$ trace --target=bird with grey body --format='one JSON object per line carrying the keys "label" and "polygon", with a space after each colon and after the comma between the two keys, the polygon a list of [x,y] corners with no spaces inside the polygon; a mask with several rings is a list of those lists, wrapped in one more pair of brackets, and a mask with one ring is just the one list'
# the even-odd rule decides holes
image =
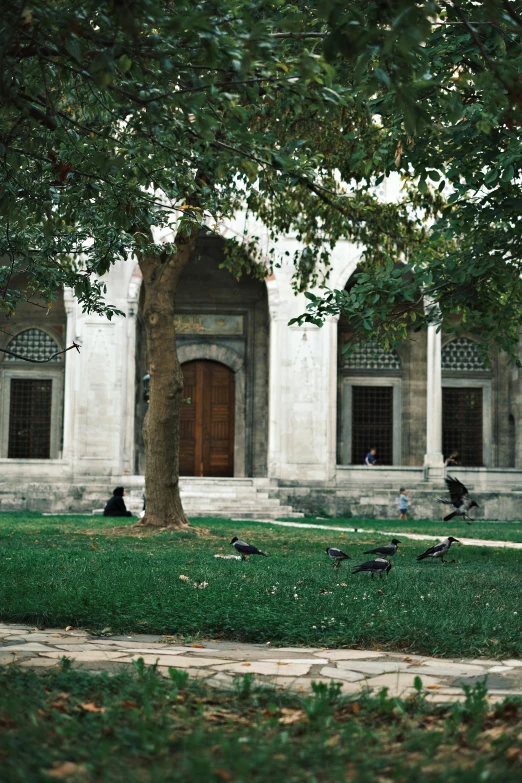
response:
{"label": "bird with grey body", "polygon": [[401,542],[395,538],[391,540],[390,544],[381,546],[374,549],[365,551],[364,554],[369,554],[380,555],[386,558],[395,555],[397,551],[398,546]]}
{"label": "bird with grey body", "polygon": [[442,563],[444,563],[444,555],[446,555],[450,548],[452,543],[461,543],[455,537],[450,536],[438,544],[428,549],[422,554],[417,557],[417,560],[420,561],[424,559],[429,557],[434,558],[440,558]]}
{"label": "bird with grey body", "polygon": [[371,578],[374,578],[375,573],[379,573],[381,579],[383,574],[384,573],[388,574],[388,573],[392,567],[392,563],[383,558],[377,558],[374,560],[365,562],[352,571],[353,574],[361,572],[371,572]]}
{"label": "bird with grey body", "polygon": [[334,560],[333,567],[338,567],[343,560],[347,560],[352,559],[339,549],[334,547],[326,547],[326,553]]}
{"label": "bird with grey body", "polygon": [[444,521],[451,521],[454,517],[461,516],[470,524],[471,520],[468,514],[471,508],[475,507],[479,508],[478,504],[470,498],[467,488],[456,478],[449,476],[444,479],[450,495],[450,499],[437,498],[443,504],[453,506],[455,510],[444,517]]}
{"label": "bird with grey body", "polygon": [[231,542],[230,542],[241,556],[243,561],[247,556],[252,555],[258,555],[267,557],[267,555],[256,547],[238,539],[235,535]]}

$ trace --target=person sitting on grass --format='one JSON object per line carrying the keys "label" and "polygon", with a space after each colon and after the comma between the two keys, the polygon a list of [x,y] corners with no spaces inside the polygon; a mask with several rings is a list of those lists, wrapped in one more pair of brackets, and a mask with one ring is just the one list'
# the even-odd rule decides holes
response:
{"label": "person sitting on grass", "polygon": [[131,511],[127,510],[123,497],[126,493],[124,487],[118,486],[113,490],[113,495],[109,500],[104,510],[104,516],[113,517],[131,517],[132,515]]}
{"label": "person sitting on grass", "polygon": [[400,488],[399,509],[399,520],[408,520],[408,506],[409,498],[411,498],[411,493],[406,493],[405,488]]}
{"label": "person sitting on grass", "polygon": [[376,449],[375,447],[371,447],[365,458],[364,464],[365,466],[374,467],[376,463]]}

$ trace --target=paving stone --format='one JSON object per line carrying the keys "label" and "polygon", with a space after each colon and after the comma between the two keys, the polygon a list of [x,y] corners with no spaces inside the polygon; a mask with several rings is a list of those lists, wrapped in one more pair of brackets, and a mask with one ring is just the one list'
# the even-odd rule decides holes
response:
{"label": "paving stone", "polygon": [[[207,679],[215,674],[212,669],[206,668],[191,668],[187,670],[187,672],[191,678],[198,679]],[[170,679],[169,668],[174,668],[167,666],[158,666],[158,672],[166,678]]]}
{"label": "paving stone", "polygon": [[500,662],[503,665],[514,667],[522,667],[522,660],[516,659],[507,659]]}
{"label": "paving stone", "polygon": [[475,674],[480,674],[486,671],[486,667],[482,665],[478,665],[468,664],[460,661],[458,662],[436,658],[425,658],[422,663],[423,667],[433,668],[433,669],[442,667],[446,669],[451,669],[456,674],[470,675]]}
{"label": "paving stone", "polygon": [[358,672],[326,666],[322,668],[320,673],[324,677],[354,682],[364,679],[364,674]]}
{"label": "paving stone", "polygon": [[370,676],[383,674],[391,672],[405,671],[408,667],[408,663],[380,661],[364,661],[354,660],[350,661],[340,660],[337,663],[338,668],[343,669],[347,669],[364,673]]}
{"label": "paving stone", "polygon": [[[328,686],[332,685],[332,678],[312,677],[301,677],[295,679],[293,685],[290,686],[290,689],[299,693],[308,693],[312,691],[312,684],[321,682]],[[360,693],[360,683],[336,680],[341,687],[341,692],[345,695]]]}
{"label": "paving stone", "polygon": [[40,643],[35,642],[33,643],[20,644],[8,645],[0,645],[0,653],[4,653],[6,651],[14,651],[21,650],[29,652],[49,651],[49,647],[44,645]]}
{"label": "paving stone", "polygon": [[228,663],[225,659],[200,658],[175,655],[163,655],[159,653],[154,655],[147,654],[142,656],[140,655],[127,656],[120,658],[120,662],[132,662],[142,657],[145,664],[149,665],[158,664],[158,666],[169,666],[182,669],[204,667]]}
{"label": "paving stone", "polygon": [[424,665],[413,667],[408,665],[407,671],[414,674],[425,675],[423,674],[442,677],[454,677],[460,675],[465,676],[479,674],[485,674],[486,670],[480,667],[466,667],[465,665],[453,664],[450,662],[441,661],[436,665],[428,666]]}
{"label": "paving stone", "polygon": [[214,666],[214,670],[233,672],[239,674],[244,674],[249,673],[265,675],[276,675],[296,677],[300,677],[306,675],[309,671],[311,665],[293,663],[280,665],[276,662],[260,661],[254,661],[247,664],[226,662],[218,666]]}
{"label": "paving stone", "polygon": [[[134,641],[113,641],[112,639],[105,642],[105,643],[114,649],[119,648],[130,651],[134,651],[142,649],[157,649],[163,652],[187,652],[187,647],[183,645],[176,645],[162,644],[158,643],[153,646],[153,643],[146,643],[140,644]],[[89,644],[97,646],[103,642],[97,642],[91,641]]]}
{"label": "paving stone", "polygon": [[50,668],[58,665],[58,661],[46,658],[38,658],[31,658],[20,661],[19,665],[24,667],[33,668]]}
{"label": "paving stone", "polygon": [[[409,689],[413,689],[415,679],[418,675],[403,672],[389,673],[378,676],[359,684],[363,687],[368,687],[372,689],[378,688],[379,689],[386,687],[389,689],[389,696],[399,695]],[[440,682],[437,677],[422,676],[423,687],[428,689],[428,686],[440,686]]]}
{"label": "paving stone", "polygon": [[[125,653],[119,652],[95,651],[75,651],[72,656],[74,660],[82,662],[107,661],[117,660],[123,657]],[[41,653],[41,656],[49,658],[60,659],[67,656],[64,651],[51,651],[47,650]]]}
{"label": "paving stone", "polygon": [[514,684],[511,680],[506,677],[502,677],[497,675],[489,676],[485,675],[479,676],[461,677],[453,681],[453,686],[461,686],[466,685],[473,686],[480,682],[487,680],[487,688],[492,690],[494,689],[503,690],[512,688]]}
{"label": "paving stone", "polygon": [[488,676],[493,673],[501,673],[509,671],[513,671],[515,667],[509,666],[498,665],[490,668],[487,671]]}
{"label": "paving stone", "polygon": [[296,652],[302,654],[310,653],[314,653],[322,650],[325,654],[327,651],[322,648],[310,647],[278,647],[277,650],[279,652]]}
{"label": "paving stone", "polygon": [[356,650],[324,650],[320,653],[316,653],[320,657],[325,657],[332,661],[351,660],[363,659],[365,660],[382,657],[384,656],[384,652]]}
{"label": "paving stone", "polygon": [[264,659],[268,662],[275,662],[287,664],[290,663],[296,663],[313,665],[324,664],[328,664],[329,660],[325,658],[299,658],[274,658]]}

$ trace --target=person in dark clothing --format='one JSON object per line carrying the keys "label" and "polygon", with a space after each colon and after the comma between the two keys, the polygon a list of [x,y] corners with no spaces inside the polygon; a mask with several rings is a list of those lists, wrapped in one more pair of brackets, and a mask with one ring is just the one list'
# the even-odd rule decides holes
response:
{"label": "person in dark clothing", "polygon": [[104,510],[104,516],[115,517],[123,516],[130,517],[133,515],[126,507],[123,497],[126,493],[124,487],[119,486],[114,489],[113,495],[109,500]]}

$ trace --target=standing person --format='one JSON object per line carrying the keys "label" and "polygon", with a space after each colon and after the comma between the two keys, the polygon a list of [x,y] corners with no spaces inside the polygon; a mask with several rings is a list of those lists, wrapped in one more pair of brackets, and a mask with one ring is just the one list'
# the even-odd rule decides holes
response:
{"label": "standing person", "polygon": [[376,463],[376,449],[375,447],[371,447],[365,458],[364,463],[365,466],[374,467]]}
{"label": "standing person", "polygon": [[399,520],[408,520],[408,504],[411,497],[411,493],[406,493],[405,488],[400,488],[399,507]]}
{"label": "standing person", "polygon": [[118,486],[113,490],[113,495],[108,501],[104,510],[104,516],[115,517],[131,517],[132,515],[131,511],[127,510],[123,497],[127,493],[123,486]]}

